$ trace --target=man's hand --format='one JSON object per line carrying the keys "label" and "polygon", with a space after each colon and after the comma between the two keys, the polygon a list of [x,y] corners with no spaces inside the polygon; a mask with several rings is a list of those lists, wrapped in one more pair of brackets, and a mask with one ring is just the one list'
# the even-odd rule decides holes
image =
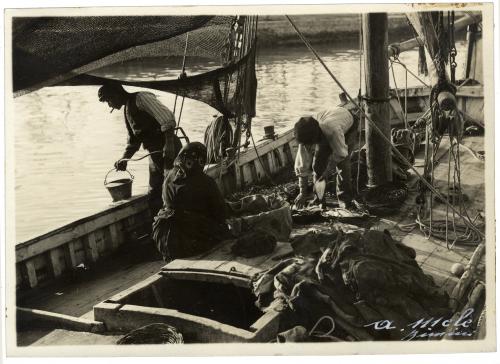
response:
{"label": "man's hand", "polygon": [[125,171],[127,167],[127,161],[122,159],[119,159],[121,160],[116,161],[114,165],[115,168],[119,171]]}
{"label": "man's hand", "polygon": [[304,192],[300,192],[298,196],[296,198],[294,202],[297,209],[301,209],[305,207],[309,196],[305,193]]}

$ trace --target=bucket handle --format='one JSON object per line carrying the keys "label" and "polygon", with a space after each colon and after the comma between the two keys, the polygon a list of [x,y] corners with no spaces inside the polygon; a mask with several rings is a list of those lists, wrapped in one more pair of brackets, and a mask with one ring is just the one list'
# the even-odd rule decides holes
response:
{"label": "bucket handle", "polygon": [[[104,179],[104,186],[105,186],[109,183],[111,182],[107,182],[107,178],[109,174],[113,171],[117,171],[117,169],[115,168],[113,168],[107,172]],[[133,181],[134,177],[134,176],[127,170],[124,171],[127,172],[130,176]]]}

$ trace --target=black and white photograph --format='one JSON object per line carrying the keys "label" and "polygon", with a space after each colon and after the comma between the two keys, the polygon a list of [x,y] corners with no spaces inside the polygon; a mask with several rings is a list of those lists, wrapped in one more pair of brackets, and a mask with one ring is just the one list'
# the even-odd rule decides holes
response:
{"label": "black and white photograph", "polygon": [[496,352],[495,273],[493,3],[373,4],[359,5],[188,7],[116,7],[5,9],[5,78],[6,238],[5,243],[7,356],[140,355],[144,356],[215,355],[268,355]]}

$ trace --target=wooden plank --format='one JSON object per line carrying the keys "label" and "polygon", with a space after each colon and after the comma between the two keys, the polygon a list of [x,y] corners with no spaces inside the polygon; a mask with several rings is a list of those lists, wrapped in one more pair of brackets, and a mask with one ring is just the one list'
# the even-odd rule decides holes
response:
{"label": "wooden plank", "polygon": [[274,310],[270,310],[267,312],[252,325],[250,329],[255,331],[254,337],[250,340],[253,342],[264,342],[269,341],[269,337],[275,338],[278,333],[281,313]]}
{"label": "wooden plank", "polygon": [[[392,44],[388,46],[388,55],[391,57],[413,49],[423,44],[422,38],[418,36],[417,37],[407,40],[401,43]],[[464,29],[468,26],[472,24],[476,23],[480,21],[479,17],[473,16],[466,14],[466,15],[457,20],[454,24],[454,28],[455,32],[459,32],[459,31]],[[395,53],[395,49],[397,49],[397,54]]]}
{"label": "wooden plank", "polygon": [[16,265],[15,263],[16,277],[16,289],[19,288],[22,284],[23,279],[22,278],[22,271],[21,264],[17,263]]}
{"label": "wooden plank", "polygon": [[124,221],[124,231],[128,241],[136,241],[138,236],[136,229],[136,215],[134,215],[127,217]]}
{"label": "wooden plank", "polygon": [[261,179],[265,177],[265,172],[263,167],[260,161],[258,159],[251,162],[254,166],[255,168],[256,176],[254,180],[252,182],[254,183],[260,181],[261,181]]}
{"label": "wooden plank", "polygon": [[115,223],[111,224],[108,226],[110,238],[110,242],[111,250],[114,250],[118,248],[123,242],[123,233],[121,227],[122,224],[120,220]]}
{"label": "wooden plank", "polygon": [[476,98],[484,98],[484,92],[483,87],[482,85],[478,85],[476,86],[463,86],[459,88],[458,89],[456,95],[457,97]]}
{"label": "wooden plank", "polygon": [[[456,95],[458,97],[483,98],[484,94],[483,85],[472,85],[470,86],[462,86],[458,88]],[[428,98],[430,95],[430,88],[419,86],[414,87],[409,87],[407,90],[407,98],[416,98],[423,97]],[[404,89],[400,89],[397,91],[399,95],[404,97]]]}
{"label": "wooden plank", "polygon": [[127,302],[127,298],[136,293],[147,289],[152,286],[160,283],[162,279],[163,279],[161,275],[157,274],[153,274],[145,279],[129,287],[107,299],[106,302],[113,303],[122,303],[122,304]]}
{"label": "wooden plank", "polygon": [[250,288],[250,277],[245,277],[241,275],[236,272],[230,274],[222,272],[222,273],[211,271],[200,271],[191,269],[189,270],[161,270],[160,275],[164,277],[171,278],[179,280],[193,280],[199,282],[205,282],[225,284],[229,284],[240,287],[246,288]]}
{"label": "wooden plank", "polygon": [[[287,165],[294,165],[294,160],[295,156],[293,152],[292,144],[292,141],[291,141],[288,143],[283,145],[283,152],[285,156],[286,164]],[[295,141],[293,144],[296,148],[294,150],[296,155],[297,151],[297,142],[296,142],[294,138],[293,141]]]}
{"label": "wooden plank", "polygon": [[[288,143],[290,140],[294,139],[294,134],[292,129],[279,136],[276,140],[272,141],[268,140],[264,142],[257,145],[257,149],[260,156],[262,156],[284,144]],[[240,156],[240,162],[239,160],[240,165],[244,165],[244,164],[252,161],[258,159],[255,147],[244,152]]]}
{"label": "wooden plank", "polygon": [[89,346],[87,347],[98,345],[115,345],[119,339],[120,339],[125,335],[112,335],[108,333],[103,333],[103,334],[69,330],[61,329],[55,329],[29,346],[39,347],[54,346]]}
{"label": "wooden plank", "polygon": [[64,269],[64,268],[61,263],[60,257],[61,253],[59,249],[52,249],[49,253],[50,260],[53,274],[55,278],[56,278],[60,277]]}
{"label": "wooden plank", "polygon": [[78,331],[97,332],[104,332],[105,328],[104,323],[92,320],[85,319],[57,313],[41,310],[17,307],[16,309],[17,319],[21,324],[24,322],[39,322],[45,325],[49,324],[58,328],[65,328]]}
{"label": "wooden plank", "polygon": [[99,229],[93,232],[93,233],[95,237],[95,241],[98,253],[98,256],[103,256],[106,250],[106,244],[105,231],[108,229]]}
{"label": "wooden plank", "polygon": [[152,284],[151,287],[153,294],[154,297],[159,307],[164,308],[166,307],[165,302],[164,304],[163,300],[160,289],[159,289],[157,284]]}
{"label": "wooden plank", "polygon": [[234,257],[229,251],[225,250],[213,255],[205,257],[201,260],[195,258],[191,259],[178,259],[173,261],[165,266],[164,269],[183,269],[188,270],[192,269],[205,270],[216,270],[220,266],[229,260]]}
{"label": "wooden plank", "polygon": [[404,113],[397,99],[392,97],[389,103],[391,110],[391,112],[397,117],[400,122],[404,122]]}
{"label": "wooden plank", "polygon": [[78,264],[75,252],[75,241],[72,241],[68,242],[64,247],[65,253],[65,257],[69,267],[73,268],[77,266]]}
{"label": "wooden plank", "polygon": [[233,255],[230,260],[228,260],[216,268],[217,271],[226,272],[234,272],[251,277],[255,274],[267,269],[273,266],[279,262],[279,260],[273,260],[274,257],[280,256],[292,252],[293,250],[290,243],[278,242],[276,248],[272,253],[251,258],[246,258]]}
{"label": "wooden plank", "polygon": [[16,245],[16,263],[25,260],[65,244],[72,240],[76,239],[96,230],[109,225],[148,208],[147,200],[138,200],[137,203],[118,210],[114,208],[108,210],[106,214],[101,214],[94,219],[86,221],[80,224],[72,223],[62,228],[36,238],[24,243]]}
{"label": "wooden plank", "polygon": [[84,238],[80,238],[74,241],[74,249],[77,265],[83,263],[85,263],[86,259],[86,252],[84,244]]}
{"label": "wooden plank", "polygon": [[251,340],[254,336],[252,332],[238,328],[203,317],[196,316],[180,312],[173,309],[145,307],[133,305],[125,305],[117,310],[114,308],[99,305],[95,307],[95,313],[96,319],[103,321],[109,330],[132,330],[153,323],[166,323],[178,328],[184,334],[190,337],[194,337],[197,342],[239,342]]}
{"label": "wooden plank", "polygon": [[38,285],[38,281],[36,273],[36,271],[33,259],[25,261],[25,265],[26,273],[27,273],[29,286],[32,288],[36,287]]}
{"label": "wooden plank", "polygon": [[93,263],[97,261],[99,257],[99,254],[97,246],[95,233],[91,232],[93,233],[88,234],[85,240],[86,254],[87,259],[91,262]]}
{"label": "wooden plank", "polygon": [[268,169],[267,170],[271,173],[269,174],[273,174],[277,172],[279,168],[276,161],[275,160],[275,154],[276,150],[273,150],[266,154],[266,157],[268,157],[263,159],[266,160],[267,158],[267,162],[264,163],[267,164]]}
{"label": "wooden plank", "polygon": [[284,167],[282,152],[283,147],[281,147],[273,151],[276,169],[279,170]]}

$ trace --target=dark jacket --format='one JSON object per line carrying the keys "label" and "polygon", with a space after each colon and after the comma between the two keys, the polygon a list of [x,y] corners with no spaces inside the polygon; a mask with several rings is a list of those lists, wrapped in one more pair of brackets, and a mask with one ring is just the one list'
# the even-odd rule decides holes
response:
{"label": "dark jacket", "polygon": [[164,209],[193,212],[204,216],[219,223],[223,223],[225,219],[225,202],[220,192],[216,183],[212,178],[201,171],[189,176],[181,178],[176,177],[178,167],[174,167],[169,173],[164,182],[163,193]]}
{"label": "dark jacket", "polygon": [[229,231],[224,219],[225,215],[224,200],[214,180],[201,171],[197,172],[186,177],[180,177],[177,173],[179,167],[174,167],[165,179],[163,191],[164,207],[158,214],[153,224],[152,237],[158,249],[166,261],[173,259],[191,256],[207,251],[223,240],[229,238]]}

